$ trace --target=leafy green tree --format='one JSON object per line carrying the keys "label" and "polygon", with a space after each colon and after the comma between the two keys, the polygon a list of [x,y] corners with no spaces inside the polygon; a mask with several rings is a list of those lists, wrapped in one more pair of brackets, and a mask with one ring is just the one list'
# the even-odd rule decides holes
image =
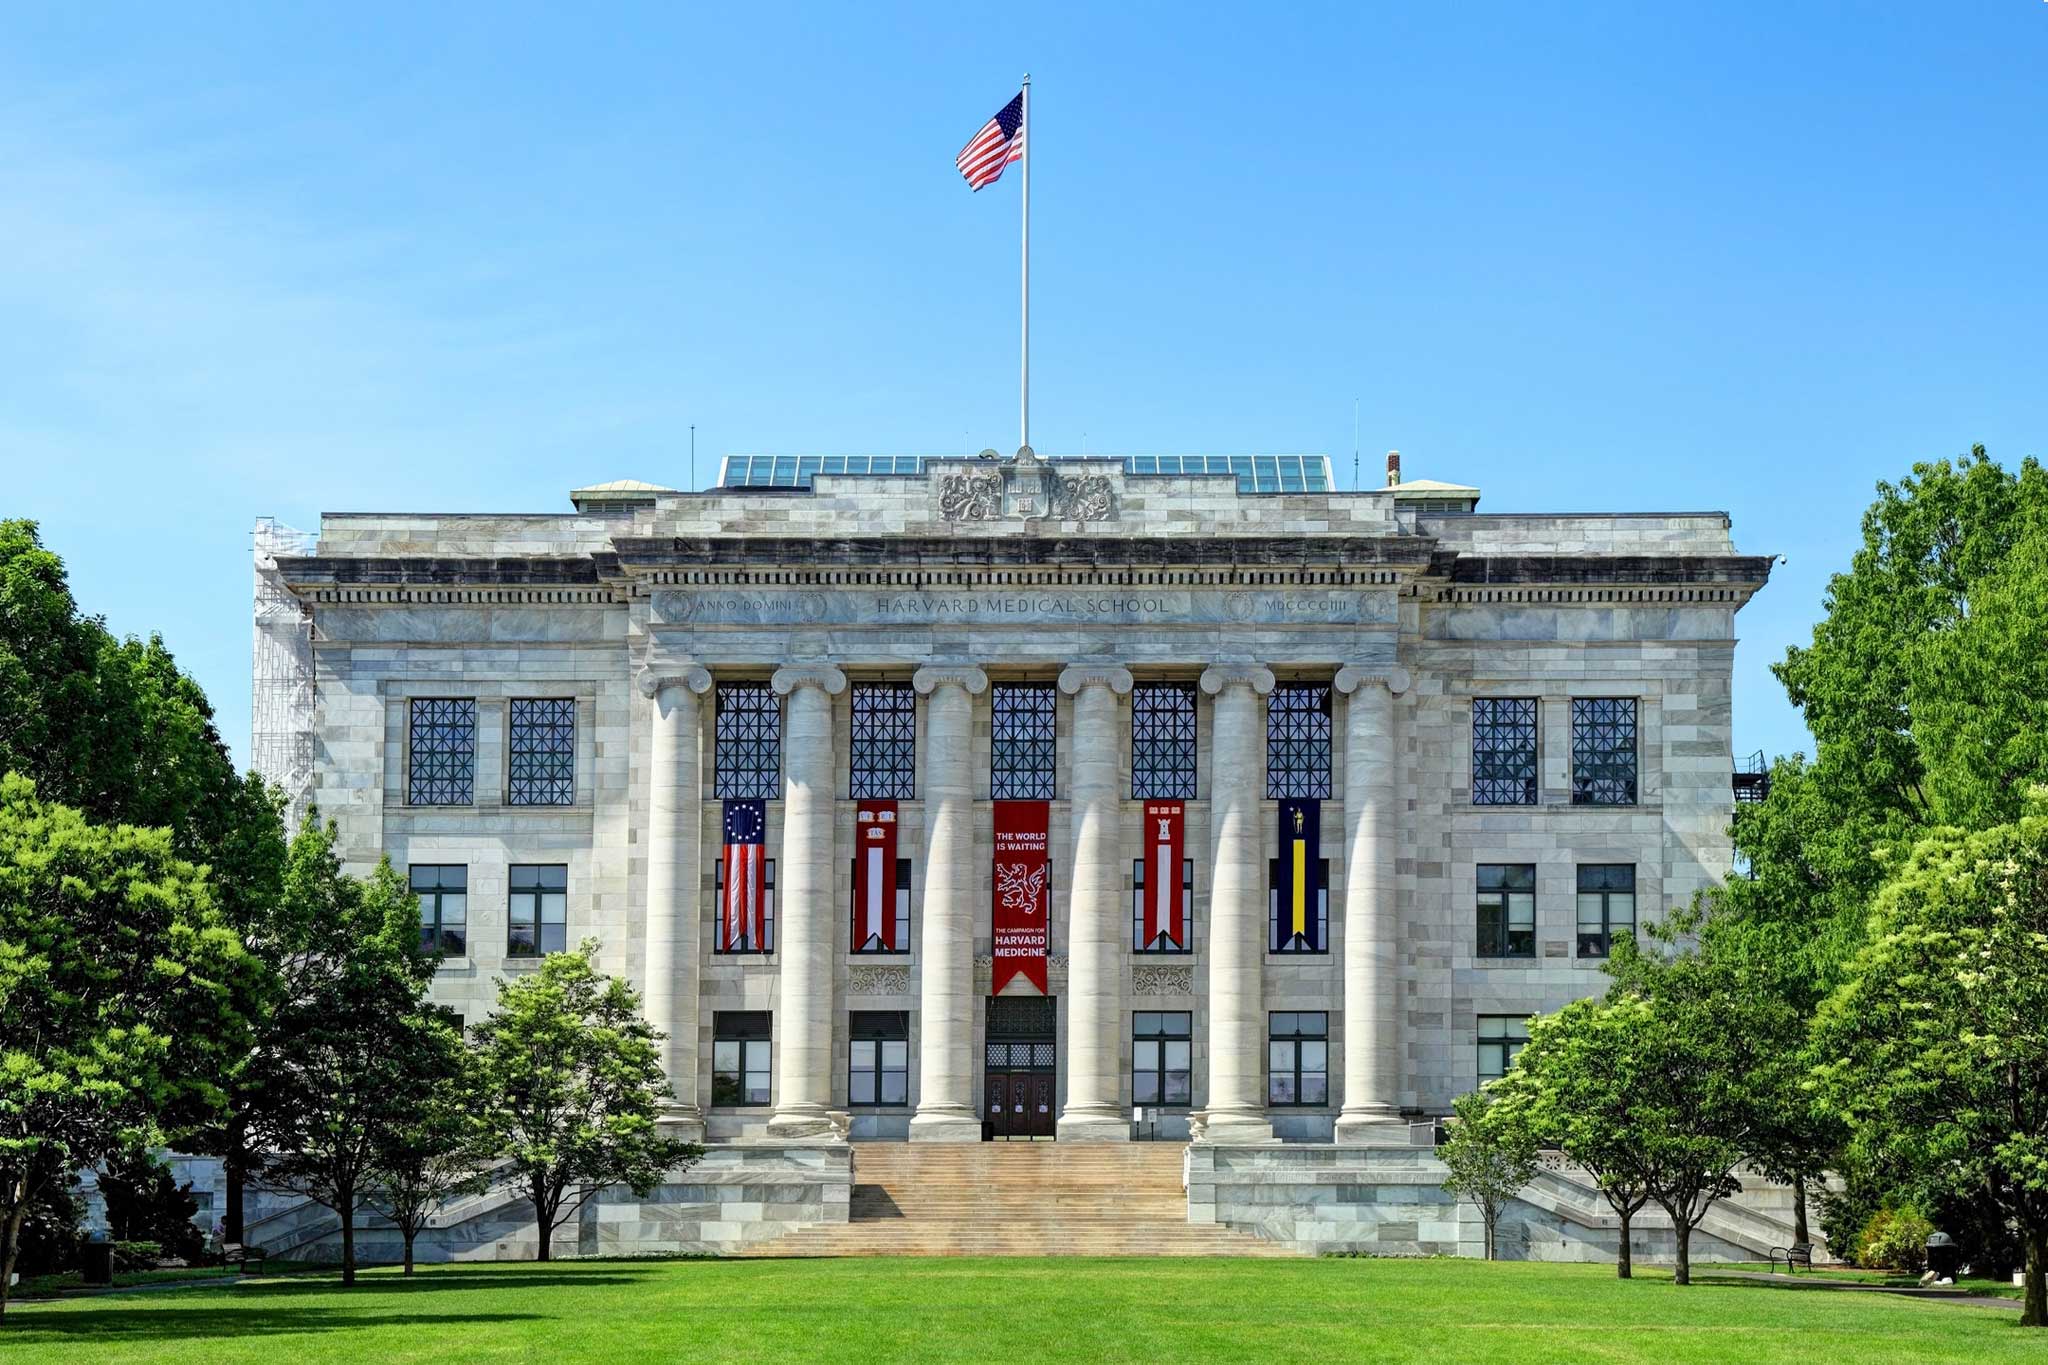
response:
{"label": "leafy green tree", "polygon": [[1437,1149],[1437,1156],[1449,1170],[1441,1188],[1471,1201],[1479,1208],[1484,1226],[1486,1259],[1495,1260],[1499,1216],[1534,1176],[1540,1167],[1538,1137],[1519,1108],[1496,1097],[1491,1086],[1459,1097],[1453,1104],[1454,1115],[1446,1142]]}
{"label": "leafy green tree", "polygon": [[409,1122],[449,1061],[446,1022],[438,1029],[421,1019],[437,958],[420,946],[416,900],[386,859],[367,880],[344,875],[333,852],[334,828],[311,817],[292,844],[286,899],[311,914],[299,993],[281,1003],[270,1022],[270,1044],[255,1057],[256,1083],[266,1101],[250,1143],[263,1154],[261,1178],[266,1185],[305,1196],[339,1217],[345,1286],[355,1280],[355,1220],[374,1182],[378,1155],[389,1148],[394,1130]]}
{"label": "leafy green tree", "polygon": [[193,1221],[198,1209],[189,1185],[179,1186],[167,1164],[145,1147],[116,1155],[99,1174],[98,1185],[104,1204],[109,1232],[115,1241],[149,1241],[159,1245],[164,1255],[196,1261],[203,1247],[203,1233]]}
{"label": "leafy green tree", "polygon": [[1642,1062],[1638,1033],[1645,1003],[1633,999],[1610,1005],[1598,1000],[1582,1000],[1531,1021],[1528,1041],[1510,1072],[1494,1085],[1504,1103],[1518,1107],[1537,1138],[1585,1170],[1620,1222],[1617,1276],[1632,1277],[1632,1221],[1651,1199],[1649,1173],[1643,1160],[1638,1107]]}
{"label": "leafy green tree", "polygon": [[429,1008],[411,1017],[408,1023],[415,1036],[409,1045],[422,1060],[422,1086],[402,1119],[384,1129],[371,1155],[367,1205],[391,1218],[402,1236],[404,1274],[413,1274],[415,1241],[437,1210],[456,1196],[481,1192],[489,1186],[487,1137],[478,1121],[473,1067],[453,1018],[446,1011]]}
{"label": "leafy green tree", "polygon": [[484,1118],[492,1149],[506,1159],[499,1178],[524,1191],[535,1209],[539,1260],[550,1260],[553,1232],[604,1187],[622,1183],[644,1197],[670,1172],[685,1169],[703,1154],[698,1145],[663,1137],[655,1125],[661,1101],[672,1093],[661,1069],[657,1044],[662,1036],[641,1018],[639,999],[626,982],[600,974],[592,964],[596,943],[588,939],[575,952],[550,954],[536,973],[511,982],[500,981],[495,1013],[474,1028]]}
{"label": "leafy green tree", "polygon": [[247,1020],[236,1011],[252,962],[212,901],[204,873],[175,854],[167,831],[90,824],[78,810],[39,800],[33,782],[14,773],[0,778],[0,1313],[24,1218],[48,1185],[67,1182],[75,1168],[101,1164],[159,1135],[157,1116],[176,1095],[204,1099],[221,1054],[246,1043]]}
{"label": "leafy green tree", "polygon": [[1970,834],[1946,830],[1921,842],[1875,903],[1867,944],[1852,962],[1846,981],[1824,1004],[1815,1024],[1820,1094],[1829,1110],[1849,1125],[1853,1151],[1877,1165],[1900,1163],[1949,1191],[2001,1210],[2019,1229],[2025,1252],[2024,1325],[2048,1327],[2048,814],[2030,814],[2013,823]]}

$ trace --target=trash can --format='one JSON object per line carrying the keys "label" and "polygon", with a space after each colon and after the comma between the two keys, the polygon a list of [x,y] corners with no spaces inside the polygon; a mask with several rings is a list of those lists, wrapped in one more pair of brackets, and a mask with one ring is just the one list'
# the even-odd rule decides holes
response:
{"label": "trash can", "polygon": [[82,1279],[85,1284],[107,1286],[113,1284],[113,1244],[103,1237],[96,1235],[81,1247],[81,1263]]}
{"label": "trash can", "polygon": [[1925,1244],[1928,1269],[1938,1277],[1953,1278],[1958,1272],[1960,1261],[1960,1249],[1948,1234],[1937,1231],[1927,1238]]}

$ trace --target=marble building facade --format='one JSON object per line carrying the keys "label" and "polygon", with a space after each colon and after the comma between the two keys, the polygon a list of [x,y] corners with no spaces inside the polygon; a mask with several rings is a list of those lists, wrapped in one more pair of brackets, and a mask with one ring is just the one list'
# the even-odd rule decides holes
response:
{"label": "marble building facade", "polygon": [[[1511,1054],[1519,1020],[1601,989],[1601,935],[1685,901],[1727,873],[1735,613],[1768,578],[1769,559],[1736,553],[1725,514],[1481,514],[1475,490],[1407,483],[1363,492],[1257,492],[1229,474],[1140,473],[1129,460],[924,460],[910,474],[817,474],[806,488],[582,489],[572,514],[329,514],[310,553],[276,561],[312,630],[311,801],[339,826],[346,864],[421,869],[446,956],[434,994],[473,1022],[490,1010],[497,980],[534,969],[541,950],[594,937],[601,967],[633,980],[665,1042],[676,1129],[715,1141],[980,1140],[988,1114],[993,806],[999,692],[1050,689],[1049,1097],[1061,1140],[1201,1136],[1212,1142],[1364,1142],[1436,1115]],[[1143,952],[1133,928],[1143,800],[1133,710],[1160,686],[1192,697],[1194,788],[1184,807],[1191,925],[1185,952]],[[909,688],[913,745],[898,831],[908,937],[897,952],[860,951],[853,910],[857,698],[878,687]],[[721,709],[743,691],[767,704],[776,753],[763,842],[774,867],[774,950],[718,952]],[[1316,952],[1273,951],[1275,697],[1313,713],[1285,761],[1318,782],[1328,928]],[[1139,1030],[1160,1024],[1185,1043],[1186,1103],[1160,1105]],[[1325,1083],[1290,1080],[1290,1103],[1275,1103],[1275,1047]]]}

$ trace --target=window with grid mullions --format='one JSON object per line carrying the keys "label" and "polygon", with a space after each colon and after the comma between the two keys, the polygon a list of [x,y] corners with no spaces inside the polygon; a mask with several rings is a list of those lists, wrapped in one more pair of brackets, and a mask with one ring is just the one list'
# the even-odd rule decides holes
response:
{"label": "window with grid mullions", "polygon": [[1572,702],[1572,742],[1573,746],[1572,803],[1582,805],[1631,805],[1637,802],[1637,701],[1633,698],[1574,698]]}
{"label": "window with grid mullions", "polygon": [[1056,690],[1050,685],[995,684],[992,689],[992,735],[991,798],[997,800],[1053,800],[1055,795],[1056,749]]}
{"label": "window with grid mullions", "polygon": [[576,702],[573,698],[512,698],[509,709],[508,804],[526,806],[572,805],[574,801],[575,737]]}
{"label": "window with grid mullions", "polygon": [[1268,699],[1267,799],[1331,798],[1331,689],[1326,685],[1287,684],[1276,687]]}
{"label": "window with grid mullions", "polygon": [[1534,805],[1538,798],[1537,701],[1532,698],[1477,697],[1473,702],[1473,803],[1487,805]]}
{"label": "window with grid mullions", "polygon": [[476,701],[472,698],[413,698],[410,703],[408,782],[408,805],[464,805],[473,804],[476,751]]}
{"label": "window with grid mullions", "polygon": [[1134,799],[1195,800],[1197,759],[1196,688],[1187,684],[1139,684],[1132,692],[1132,795]]}
{"label": "window with grid mullions", "polygon": [[855,684],[851,690],[850,795],[856,799],[914,799],[916,707],[914,687],[901,683]]}
{"label": "window with grid mullions", "polygon": [[776,799],[780,797],[780,706],[768,684],[724,684],[717,687],[715,734],[715,796],[722,799]]}

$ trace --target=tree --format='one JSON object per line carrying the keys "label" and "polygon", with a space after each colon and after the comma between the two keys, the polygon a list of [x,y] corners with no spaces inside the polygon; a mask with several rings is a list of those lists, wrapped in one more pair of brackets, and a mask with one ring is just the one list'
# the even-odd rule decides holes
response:
{"label": "tree", "polygon": [[701,1146],[660,1136],[655,1123],[660,1104],[671,1092],[660,1065],[657,1042],[663,1037],[642,1019],[638,997],[625,982],[598,973],[591,962],[597,945],[588,939],[575,952],[550,954],[536,973],[510,983],[500,980],[495,1013],[474,1029],[483,1111],[493,1150],[507,1159],[500,1178],[524,1191],[534,1206],[541,1261],[550,1260],[553,1232],[605,1186],[623,1184],[644,1196],[670,1171],[685,1169],[702,1155]]}
{"label": "tree", "polygon": [[410,1048],[424,1060],[422,1093],[417,1094],[407,1115],[381,1132],[379,1144],[371,1154],[367,1204],[390,1218],[402,1233],[404,1274],[413,1274],[416,1236],[449,1199],[487,1189],[489,1156],[477,1123],[473,1078],[459,1029],[446,1011],[427,1007],[407,1021],[416,1036]]}
{"label": "tree", "polygon": [[1642,1062],[1637,1034],[1643,1003],[1632,999],[1613,1004],[1581,999],[1554,1014],[1531,1020],[1528,1040],[1510,1073],[1494,1085],[1502,1103],[1516,1107],[1540,1142],[1557,1149],[1591,1176],[1596,1188],[1620,1221],[1617,1277],[1632,1277],[1632,1220],[1652,1198],[1639,1135],[1643,1117],[1638,1111]]}
{"label": "tree", "polygon": [[2048,811],[1970,835],[1948,830],[1922,841],[1873,906],[1868,941],[1815,1021],[1818,1089],[1827,1108],[1850,1126],[1852,1151],[1875,1165],[1900,1164],[1950,1192],[2001,1210],[2019,1229],[2025,1253],[2024,1325],[2048,1327]]}
{"label": "tree", "polygon": [[1449,1172],[1441,1187],[1478,1205],[1484,1223],[1486,1260],[1495,1260],[1498,1221],[1502,1211],[1533,1178],[1540,1165],[1537,1137],[1517,1107],[1497,1099],[1490,1087],[1460,1096],[1453,1104],[1454,1117],[1447,1141],[1436,1150]]}
{"label": "tree", "polygon": [[203,1249],[203,1233],[193,1221],[198,1206],[189,1185],[179,1186],[166,1163],[145,1147],[115,1156],[100,1173],[98,1182],[110,1234],[114,1240],[157,1242],[164,1255],[194,1261]]}
{"label": "tree", "polygon": [[271,1046],[255,1058],[256,1083],[267,1100],[251,1144],[261,1151],[263,1183],[304,1196],[333,1211],[340,1220],[344,1286],[355,1281],[355,1219],[372,1186],[378,1153],[388,1150],[394,1130],[411,1121],[422,1098],[431,1095],[448,1052],[436,1028],[420,1020],[437,958],[420,946],[416,900],[386,858],[366,881],[343,874],[333,852],[334,828],[310,816],[291,848],[286,897],[307,913],[310,932],[300,991],[275,1011]]}
{"label": "tree", "polygon": [[158,1135],[157,1115],[179,1090],[203,1100],[220,1055],[246,1042],[247,1020],[236,1011],[253,964],[215,906],[203,871],[176,856],[168,831],[91,825],[77,809],[39,800],[33,782],[12,773],[0,779],[0,1313],[17,1250],[22,1220],[48,1185],[67,1182],[77,1167],[100,1164]]}

